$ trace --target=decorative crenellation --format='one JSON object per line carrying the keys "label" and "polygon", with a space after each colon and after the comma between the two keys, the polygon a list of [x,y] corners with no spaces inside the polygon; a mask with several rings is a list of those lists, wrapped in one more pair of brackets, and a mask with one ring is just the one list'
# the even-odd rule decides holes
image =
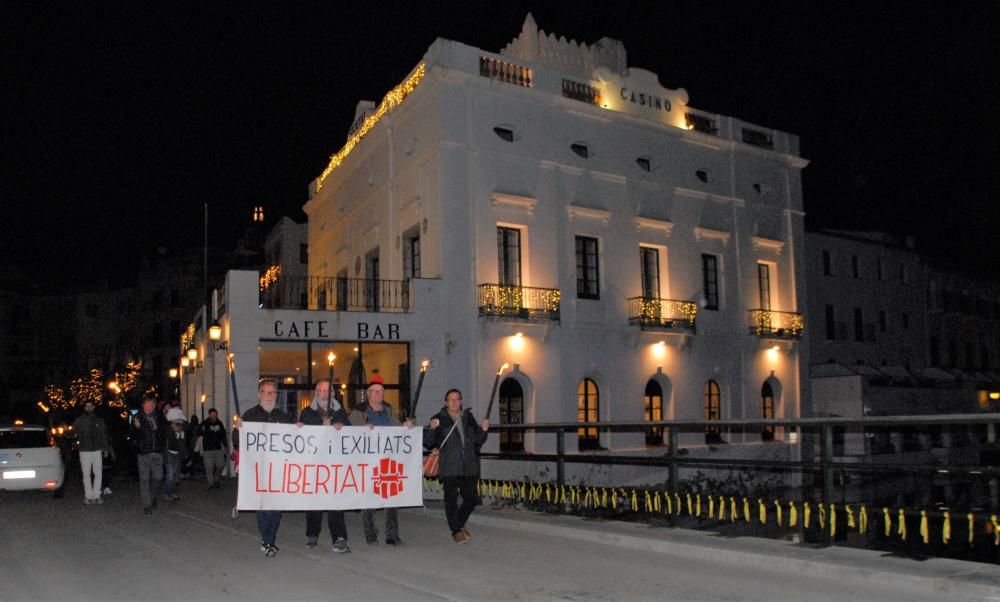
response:
{"label": "decorative crenellation", "polygon": [[576,75],[582,78],[589,78],[597,67],[605,67],[619,73],[627,69],[627,54],[624,46],[620,41],[605,37],[591,45],[551,34],[539,29],[532,15],[528,13],[519,36],[510,42],[501,50],[500,54],[525,61],[547,65],[564,72]]}

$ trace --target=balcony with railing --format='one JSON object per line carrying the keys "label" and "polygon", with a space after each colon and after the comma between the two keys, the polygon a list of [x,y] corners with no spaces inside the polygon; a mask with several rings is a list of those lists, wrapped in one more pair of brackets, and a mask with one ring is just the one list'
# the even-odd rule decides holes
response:
{"label": "balcony with railing", "polygon": [[479,315],[535,321],[560,321],[560,291],[556,289],[501,285],[497,284],[479,284],[478,289],[478,299]]}
{"label": "balcony with railing", "polygon": [[479,63],[481,76],[502,81],[511,84],[526,87],[533,87],[534,72],[531,68],[522,66],[514,63],[486,56],[481,56]]}
{"label": "balcony with railing", "polygon": [[801,313],[775,311],[760,309],[749,310],[750,334],[765,338],[797,339],[801,337],[804,329],[804,317]]}
{"label": "balcony with railing", "polygon": [[412,284],[410,280],[387,280],[323,277],[293,277],[279,276],[272,279],[261,279],[259,294],[259,306],[264,309],[287,309],[395,313],[413,312]]}
{"label": "balcony with railing", "polygon": [[629,324],[638,325],[644,330],[661,330],[694,333],[697,305],[691,302],[678,300],[641,297],[629,298]]}

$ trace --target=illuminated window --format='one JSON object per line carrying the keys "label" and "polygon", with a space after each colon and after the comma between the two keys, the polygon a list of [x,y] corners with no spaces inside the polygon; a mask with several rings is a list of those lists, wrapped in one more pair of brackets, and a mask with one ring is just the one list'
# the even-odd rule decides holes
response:
{"label": "illuminated window", "polygon": [[770,266],[765,263],[758,263],[758,281],[760,309],[767,310],[771,310],[771,275]]}
{"label": "illuminated window", "polygon": [[[646,421],[651,422],[663,420],[663,393],[662,388],[658,382],[651,379],[646,384],[644,395],[645,417]],[[663,439],[664,427],[654,426],[646,429],[645,438],[646,444],[652,446],[658,446],[663,444]]]}
{"label": "illuminated window", "polygon": [[[508,378],[501,383],[499,391],[499,406],[500,424],[520,424],[524,423],[523,410],[523,389],[516,379]],[[524,452],[524,447],[523,431],[515,431],[505,430],[500,432],[500,452]]]}
{"label": "illuminated window", "polygon": [[[578,389],[578,422],[588,422],[595,423],[599,421],[599,391],[595,382],[588,377],[580,381]],[[597,428],[579,428],[578,432],[579,450],[591,450],[600,449],[599,438],[599,432]]]}
{"label": "illuminated window", "polygon": [[641,265],[642,295],[644,299],[660,299],[660,284],[659,253],[658,249],[649,247],[640,247]]}
{"label": "illuminated window", "polygon": [[582,158],[589,158],[589,148],[587,144],[580,142],[571,144],[570,148],[574,153]]}
{"label": "illuminated window", "polygon": [[498,274],[500,286],[521,287],[521,234],[519,229],[499,226],[497,230],[498,242]]}
{"label": "illuminated window", "polygon": [[[762,387],[761,396],[761,410],[763,419],[774,419],[774,393],[770,383],[765,381]],[[762,441],[770,441],[774,440],[774,428],[769,426],[762,427],[761,436]]]}
{"label": "illuminated window", "polygon": [[[706,381],[704,394],[705,412],[705,420],[717,420],[721,419],[721,395],[719,386],[717,382],[713,380]],[[706,444],[712,444],[725,443],[718,427],[706,427],[705,436],[705,440]]]}
{"label": "illuminated window", "polygon": [[577,236],[575,240],[577,278],[577,297],[583,299],[600,299],[598,255],[598,239],[590,237]]}

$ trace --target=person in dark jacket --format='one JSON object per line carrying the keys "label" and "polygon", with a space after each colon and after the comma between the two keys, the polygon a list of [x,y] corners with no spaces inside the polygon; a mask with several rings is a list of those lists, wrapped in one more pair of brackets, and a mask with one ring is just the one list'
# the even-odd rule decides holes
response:
{"label": "person in dark jacket", "polygon": [[[348,416],[339,402],[331,397],[330,380],[320,380],[316,384],[310,406],[302,411],[299,418],[299,426],[307,425],[318,426],[331,426],[338,430],[344,426],[349,426]],[[349,553],[350,549],[347,543],[347,534],[344,511],[328,510],[328,524],[333,543],[332,551],[339,553]],[[307,547],[313,548],[317,546],[319,534],[322,530],[323,510],[306,511],[306,525]]]}
{"label": "person in dark jacket", "polygon": [[225,425],[219,420],[217,409],[211,408],[206,419],[200,426],[198,433],[202,440],[202,456],[207,479],[210,489],[220,487],[220,478],[225,462],[228,450],[228,443]]}
{"label": "person in dark jacket", "polygon": [[[354,408],[349,416],[350,424],[354,426],[367,425],[371,428],[382,426],[405,426],[412,429],[413,421],[407,420],[401,423],[391,406],[384,402],[384,382],[380,376],[374,375],[367,389],[367,401]],[[385,535],[385,544],[395,546],[401,544],[398,529],[398,512],[396,508],[386,508]],[[375,545],[377,541],[377,532],[374,519],[377,509],[365,509],[362,513],[366,542],[370,545]]]}
{"label": "person in dark jacket", "polygon": [[[451,389],[446,394],[445,405],[440,412],[431,419],[424,436],[425,447],[440,449],[439,472],[443,484],[445,507],[448,524],[454,541],[460,545],[469,541],[471,534],[465,527],[467,520],[480,500],[476,492],[476,484],[480,471],[479,453],[488,436],[489,420],[484,418],[478,425],[470,410],[462,410],[463,397],[459,389]],[[459,493],[462,498],[462,506],[458,506]]]}
{"label": "person in dark jacket", "polygon": [[[258,384],[258,404],[244,413],[241,420],[237,422],[237,429],[242,429],[242,422],[259,422],[292,424],[293,420],[288,414],[276,407],[277,395],[277,385],[274,380],[264,379]],[[276,537],[280,524],[282,513],[278,511],[261,510],[256,512],[258,528],[261,538],[261,549],[269,558],[277,555]]]}
{"label": "person in dark jacket", "polygon": [[135,416],[132,425],[132,436],[137,448],[137,460],[140,482],[140,490],[145,514],[151,514],[155,501],[154,495],[158,491],[163,475],[163,459],[169,427],[163,415],[156,410],[156,398],[148,397],[143,400],[142,411]]}
{"label": "person in dark jacket", "polygon": [[103,458],[107,457],[109,449],[107,431],[104,419],[96,415],[94,402],[89,400],[84,403],[84,413],[73,422],[73,429],[78,438],[79,456],[84,485],[85,496],[84,505],[104,503],[101,497],[102,489],[103,465]]}

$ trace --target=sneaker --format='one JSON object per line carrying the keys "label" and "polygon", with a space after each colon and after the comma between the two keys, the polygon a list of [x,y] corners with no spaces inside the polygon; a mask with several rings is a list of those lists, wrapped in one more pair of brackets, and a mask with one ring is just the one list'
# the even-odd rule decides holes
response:
{"label": "sneaker", "polygon": [[345,538],[341,537],[337,538],[333,545],[332,551],[338,553],[350,553],[351,551],[349,547]]}
{"label": "sneaker", "polygon": [[279,549],[275,546],[271,545],[272,546],[267,546],[265,550],[265,556],[270,557],[272,557],[276,555]]}
{"label": "sneaker", "polygon": [[260,545],[260,549],[263,553],[264,552],[267,550],[268,546],[263,542],[261,542]]}
{"label": "sneaker", "polygon": [[466,539],[467,540],[471,539],[471,534],[468,529],[463,527],[461,530],[465,535]]}
{"label": "sneaker", "polygon": [[318,539],[318,537],[313,536],[309,536],[307,540],[307,548],[308,548],[312,549],[317,547]]}
{"label": "sneaker", "polygon": [[460,530],[453,534],[453,540],[458,544],[463,544],[467,542],[469,538],[464,531]]}

